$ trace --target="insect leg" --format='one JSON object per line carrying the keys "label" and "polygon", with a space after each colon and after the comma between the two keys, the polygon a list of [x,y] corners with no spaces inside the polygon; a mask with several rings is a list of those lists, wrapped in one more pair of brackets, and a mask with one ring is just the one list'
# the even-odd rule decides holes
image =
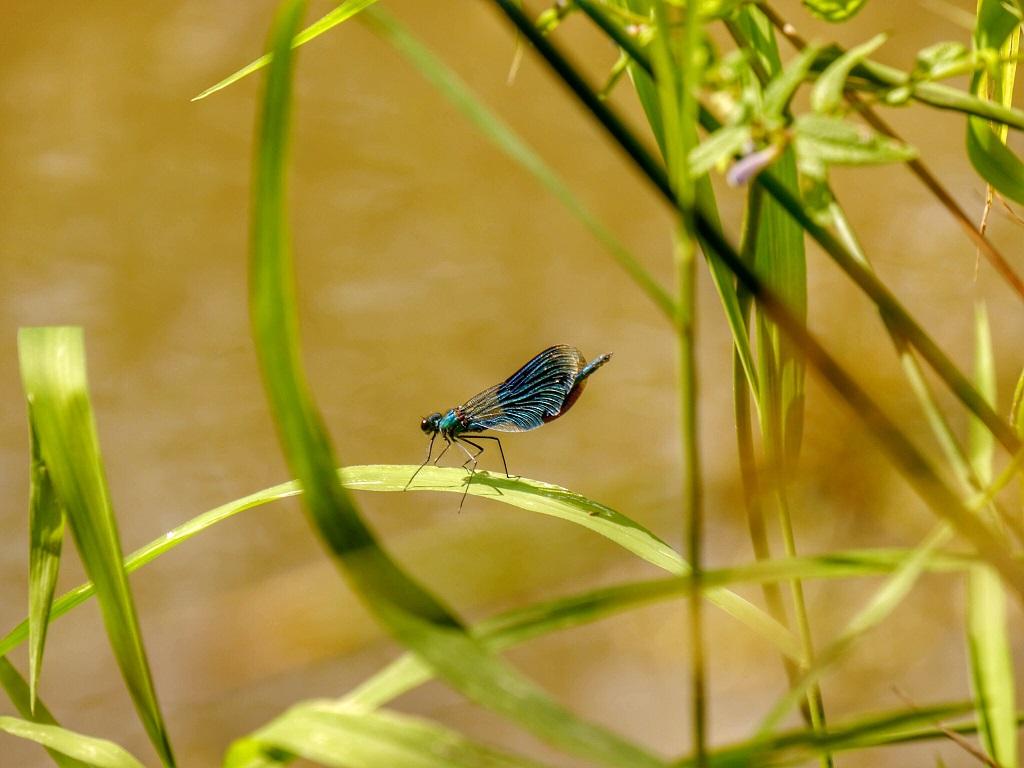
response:
{"label": "insect leg", "polygon": [[[472,441],[464,437],[459,436],[460,443],[464,443],[469,445],[476,449],[476,453],[470,458],[474,458],[478,459],[480,455],[483,451],[483,447]],[[463,465],[464,469],[471,459],[467,459],[467,460]]]}
{"label": "insect leg", "polygon": [[434,465],[437,465],[440,460],[451,446],[452,442],[447,436],[444,436],[446,441],[446,445],[445,446],[434,460]]}
{"label": "insect leg", "polygon": [[403,491],[407,490],[415,478],[423,468],[430,460],[434,442],[437,432],[431,435],[428,447],[427,456],[423,462],[416,470],[410,478],[403,489]]}
{"label": "insect leg", "polygon": [[[480,447],[462,438],[457,437],[454,441],[466,454],[469,457],[466,464],[472,463],[472,468],[469,468],[470,475],[467,481],[463,496],[460,502],[459,509],[460,514],[465,501],[471,483],[475,474],[478,461],[477,457],[482,450]],[[476,455],[471,454],[467,448],[461,443],[466,442],[479,449]]]}
{"label": "insect leg", "polygon": [[[474,440],[481,439],[487,439],[495,441],[499,449],[499,452],[501,456],[505,473],[507,478],[512,478],[508,471],[507,465],[500,440],[497,436],[487,435],[474,435]],[[463,441],[470,442],[464,438],[463,438]]]}

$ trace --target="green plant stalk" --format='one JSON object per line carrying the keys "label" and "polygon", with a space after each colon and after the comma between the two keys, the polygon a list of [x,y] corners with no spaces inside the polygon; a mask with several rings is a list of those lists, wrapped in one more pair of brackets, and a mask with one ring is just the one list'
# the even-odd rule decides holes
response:
{"label": "green plant stalk", "polygon": [[[914,346],[929,365],[963,405],[984,423],[1002,445],[1013,454],[1020,449],[1022,442],[1007,422],[999,416],[896,298],[833,234],[813,220],[796,197],[780,182],[770,167],[757,176],[756,180],[819,244],[832,259],[870,298],[886,321]],[[604,103],[597,99],[582,77],[552,43],[539,36],[534,40],[515,18],[516,8],[506,10],[507,0],[495,0],[516,24],[573,92],[602,124],[672,206],[677,204],[663,171],[620,119]],[[591,17],[601,21],[598,25],[650,75],[653,71],[646,56],[624,32],[598,11]],[[704,130],[713,132],[722,126],[707,109],[701,109],[699,117]],[[698,210],[698,235],[704,230],[717,228]],[[590,0],[581,0],[581,9],[587,10]]]}
{"label": "green plant stalk", "polygon": [[697,197],[695,179],[690,172],[687,158],[696,141],[696,68],[692,65],[694,52],[699,44],[700,27],[691,14],[686,18],[682,39],[675,37],[664,0],[655,0],[653,7],[658,31],[654,44],[658,91],[665,151],[671,184],[680,203],[679,213],[673,235],[673,251],[678,287],[676,326],[679,362],[681,437],[683,462],[682,513],[686,553],[691,567],[691,577],[698,586],[691,594],[688,603],[693,751],[699,768],[706,766],[707,741],[706,686],[702,602],[699,586],[702,572],[701,551],[701,511],[702,497],[697,405],[696,317],[696,236],[694,214]]}
{"label": "green plant stalk", "polygon": [[[696,218],[697,230],[756,300],[760,306],[800,348],[807,361],[862,421],[878,444],[933,511],[953,524],[1002,574],[1004,579],[1024,598],[1024,570],[1014,560],[995,533],[978,521],[961,500],[941,479],[925,458],[867,394],[831,356],[790,311],[741,260],[736,252],[699,209]],[[512,0],[493,0],[545,59],[569,88],[602,124],[673,207],[677,207],[677,202],[661,168],[619,118],[597,96],[577,71],[551,43],[538,33]],[[973,405],[972,410],[984,416],[983,420],[1002,442],[1017,445],[1019,440],[980,397],[967,397],[962,386],[954,390]],[[965,379],[966,391],[978,394]],[[802,218],[810,221],[809,216],[801,212]],[[833,237],[829,240],[842,250]]]}

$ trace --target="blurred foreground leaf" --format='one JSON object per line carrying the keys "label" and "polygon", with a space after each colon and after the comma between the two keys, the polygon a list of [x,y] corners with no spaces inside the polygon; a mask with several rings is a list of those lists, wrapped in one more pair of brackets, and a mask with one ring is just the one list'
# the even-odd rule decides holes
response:
{"label": "blurred foreground leaf", "polygon": [[145,768],[142,763],[120,746],[110,741],[87,736],[53,725],[39,723],[8,716],[0,716],[0,730],[14,736],[32,741],[95,768]]}
{"label": "blurred foreground leaf", "polygon": [[70,327],[23,328],[18,336],[21,373],[39,454],[49,474],[58,502],[66,511],[82,561],[96,589],[110,644],[143,725],[164,765],[174,766],[174,759],[154,687],[127,578],[101,456],[97,432],[88,391],[84,343],[81,328]]}

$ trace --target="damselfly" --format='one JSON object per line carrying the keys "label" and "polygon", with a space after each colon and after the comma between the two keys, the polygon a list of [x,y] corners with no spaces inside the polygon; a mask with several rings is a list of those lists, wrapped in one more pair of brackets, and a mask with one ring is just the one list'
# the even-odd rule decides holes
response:
{"label": "damselfly", "polygon": [[421,420],[421,430],[430,437],[426,458],[406,484],[406,490],[424,466],[431,461],[435,439],[440,434],[447,444],[433,461],[435,465],[452,445],[456,445],[468,456],[463,465],[470,473],[460,505],[461,510],[483,449],[477,440],[493,440],[498,446],[506,476],[510,477],[501,443],[497,436],[478,434],[488,430],[519,432],[535,429],[567,412],[579,397],[589,376],[610,359],[611,354],[603,354],[588,364],[578,349],[565,345],[556,345],[542,351],[504,381],[485,390],[443,414],[436,412]]}

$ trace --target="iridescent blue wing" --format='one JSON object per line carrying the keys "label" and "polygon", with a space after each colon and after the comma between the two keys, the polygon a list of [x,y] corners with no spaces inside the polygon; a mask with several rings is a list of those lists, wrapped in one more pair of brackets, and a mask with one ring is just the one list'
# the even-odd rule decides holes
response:
{"label": "iridescent blue wing", "polygon": [[526,431],[534,429],[558,416],[586,361],[577,349],[564,345],[557,345],[542,351],[503,382],[479,393],[459,408],[467,423],[467,431],[481,431],[487,429],[509,432]]}

